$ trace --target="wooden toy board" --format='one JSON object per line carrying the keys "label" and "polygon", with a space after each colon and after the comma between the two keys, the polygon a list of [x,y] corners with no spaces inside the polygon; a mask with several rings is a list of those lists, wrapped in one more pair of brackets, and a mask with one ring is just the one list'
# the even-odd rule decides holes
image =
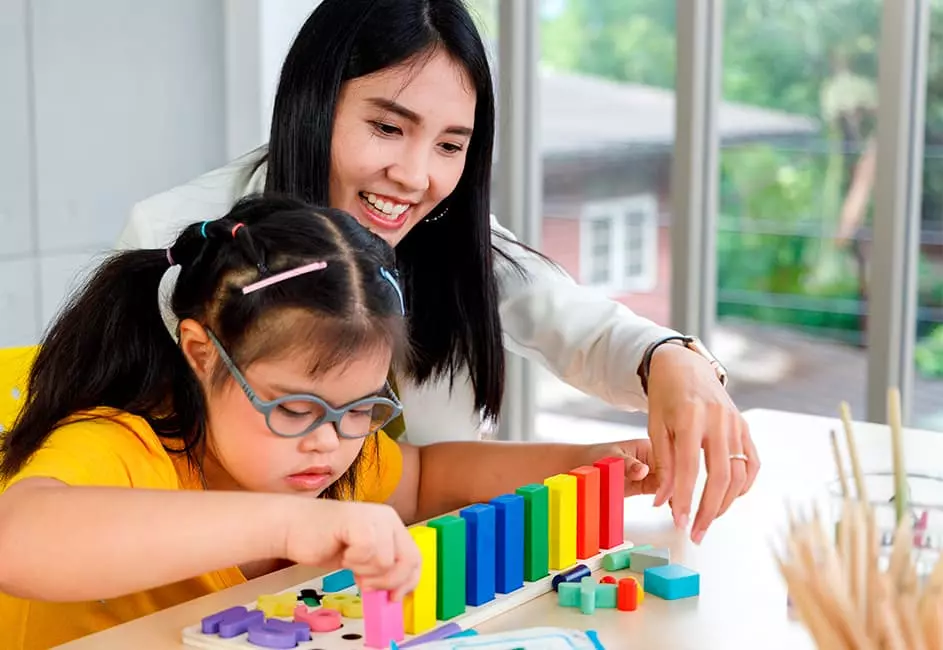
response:
{"label": "wooden toy board", "polygon": [[[535,582],[524,582],[524,586],[509,594],[497,594],[494,600],[477,607],[466,606],[465,613],[450,619],[447,623],[457,623],[463,630],[472,629],[489,620],[552,591],[552,577],[565,571],[551,571],[549,575]],[[365,650],[363,619],[344,618],[342,627],[335,631],[326,633],[312,632],[311,641],[303,642],[294,647],[298,650]],[[260,646],[248,642],[246,633],[229,639],[202,633],[200,622],[183,629],[183,643],[188,647],[216,650],[238,648],[250,650],[259,650]],[[584,560],[577,560],[578,564],[586,565],[592,572],[602,568],[602,560],[605,555],[634,546],[630,541],[622,544]],[[313,589],[322,594],[322,578],[316,578],[280,592],[298,594],[304,589]],[[350,587],[337,593],[357,595],[357,587]],[[256,609],[256,602],[244,605],[248,609]],[[403,643],[415,637],[407,634]],[[207,611],[206,616],[216,613]],[[438,621],[437,626],[446,622]]]}

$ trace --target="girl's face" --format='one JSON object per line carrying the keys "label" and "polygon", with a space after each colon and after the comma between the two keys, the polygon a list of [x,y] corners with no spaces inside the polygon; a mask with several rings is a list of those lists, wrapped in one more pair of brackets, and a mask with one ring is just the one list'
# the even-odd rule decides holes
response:
{"label": "girl's face", "polygon": [[[201,377],[207,396],[208,421],[207,425],[208,457],[205,470],[208,486],[215,489],[241,489],[260,492],[290,493],[317,496],[344,474],[360,452],[364,439],[339,438],[332,424],[327,423],[299,438],[282,438],[269,429],[264,415],[256,410],[236,381],[229,376],[221,386],[214,387]],[[295,352],[278,358],[260,360],[242,370],[249,385],[261,400],[268,401],[289,394],[314,394],[335,408],[380,393],[385,384],[391,359],[390,351],[369,351],[353,357],[349,361],[313,378],[310,373],[310,355]]]}
{"label": "girl's face", "polygon": [[394,246],[456,188],[462,174],[475,117],[476,92],[463,68],[440,49],[427,58],[419,58],[417,64],[395,67],[346,82],[339,96],[333,132],[330,198],[331,206],[349,212],[363,225]]}

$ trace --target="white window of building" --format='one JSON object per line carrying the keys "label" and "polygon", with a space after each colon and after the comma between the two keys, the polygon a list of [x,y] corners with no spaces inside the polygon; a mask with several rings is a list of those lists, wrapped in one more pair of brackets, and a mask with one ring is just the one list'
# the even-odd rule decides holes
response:
{"label": "white window of building", "polygon": [[612,292],[649,292],[655,289],[657,280],[658,244],[658,201],[650,194],[588,203],[584,205],[580,223],[580,280],[584,284]]}

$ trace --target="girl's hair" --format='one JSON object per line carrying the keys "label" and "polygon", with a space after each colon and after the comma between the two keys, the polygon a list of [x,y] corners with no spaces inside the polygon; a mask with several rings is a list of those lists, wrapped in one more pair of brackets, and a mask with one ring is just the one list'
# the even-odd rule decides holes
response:
{"label": "girl's hair", "polygon": [[490,421],[499,417],[504,387],[505,365],[493,255],[500,250],[492,247],[489,206],[495,115],[493,83],[485,48],[463,0],[323,0],[302,27],[284,61],[275,101],[267,160],[266,190],[288,194],[316,204],[328,204],[332,129],[342,83],[392,67],[418,62],[438,50],[444,51],[464,68],[477,94],[474,129],[463,174],[453,192],[433,214],[449,213],[441,219],[418,224],[397,246],[397,262],[405,283],[414,353],[405,370],[418,384],[447,374],[453,383],[458,368],[467,366],[475,396],[475,407]]}
{"label": "girl's hair", "polygon": [[[405,359],[407,338],[398,289],[381,270],[393,268],[394,258],[390,247],[341,210],[312,208],[294,199],[249,197],[241,201],[224,218],[188,226],[170,249],[121,252],[108,259],[73,298],[46,333],[29,378],[26,404],[11,430],[0,440],[0,477],[13,477],[62,421],[97,407],[111,407],[145,418],[157,434],[169,442],[168,451],[186,453],[192,466],[200,468],[205,446],[206,401],[202,388],[161,317],[158,296],[160,281],[172,262],[181,268],[169,305],[177,320],[194,319],[213,332],[241,370],[260,359],[288,353],[309,354],[312,376],[342,364],[358,352],[391,349],[395,364]],[[326,261],[326,268],[244,294],[240,288],[258,279],[314,261]],[[353,493],[355,466],[324,495],[339,498]],[[217,387],[230,376],[220,361],[210,377]]]}

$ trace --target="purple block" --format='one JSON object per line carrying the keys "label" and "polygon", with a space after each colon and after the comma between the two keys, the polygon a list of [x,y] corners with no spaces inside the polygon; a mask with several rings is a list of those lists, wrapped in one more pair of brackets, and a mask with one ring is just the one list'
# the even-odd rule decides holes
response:
{"label": "purple block", "polygon": [[264,621],[264,615],[262,611],[256,610],[251,610],[242,615],[234,615],[230,618],[226,618],[220,622],[218,633],[221,638],[231,638],[246,633],[251,626]]}
{"label": "purple block", "polygon": [[248,642],[261,647],[277,649],[288,649],[296,647],[297,643],[311,640],[310,628],[306,623],[298,622],[291,622],[270,618],[260,623],[256,623],[248,628]]}
{"label": "purple block", "polygon": [[261,611],[250,611],[242,606],[237,606],[216,613],[201,620],[201,630],[203,634],[218,634],[223,638],[230,638],[245,633],[251,624],[264,618]]}
{"label": "purple block", "polygon": [[445,624],[426,633],[415,637],[407,642],[397,645],[400,649],[412,648],[432,641],[446,639],[457,634],[462,632],[462,628],[455,622]]}

